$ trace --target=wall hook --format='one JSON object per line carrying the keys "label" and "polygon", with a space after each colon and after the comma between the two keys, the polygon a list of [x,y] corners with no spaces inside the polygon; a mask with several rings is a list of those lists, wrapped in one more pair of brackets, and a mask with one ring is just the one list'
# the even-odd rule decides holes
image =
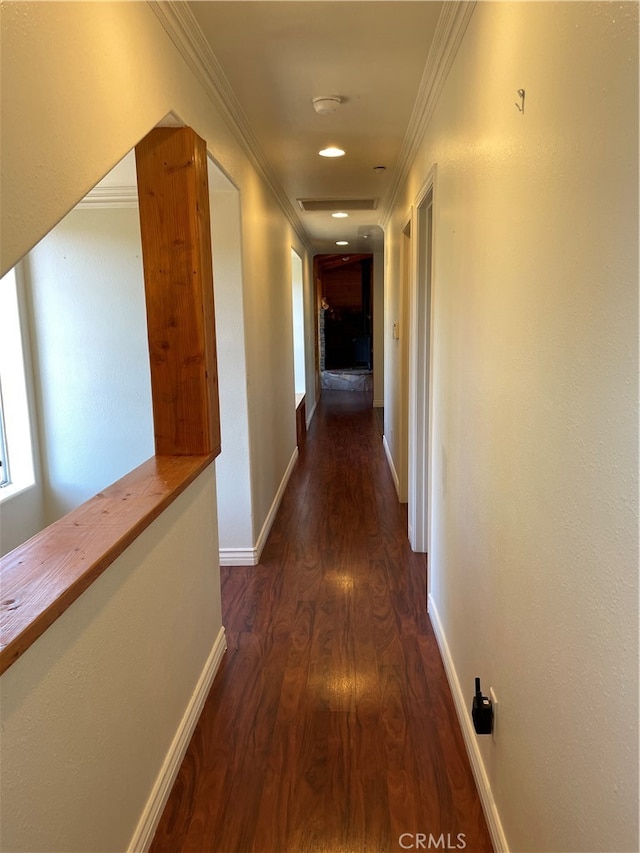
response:
{"label": "wall hook", "polygon": [[515,105],[520,112],[524,114],[525,91],[523,88],[517,90],[517,93],[520,99],[520,103],[516,102]]}

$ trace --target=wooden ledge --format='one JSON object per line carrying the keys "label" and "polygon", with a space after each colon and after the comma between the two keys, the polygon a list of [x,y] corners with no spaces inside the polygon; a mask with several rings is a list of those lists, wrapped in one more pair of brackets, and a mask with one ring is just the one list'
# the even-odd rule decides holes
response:
{"label": "wooden ledge", "polygon": [[155,456],[100,493],[0,559],[0,674],[7,670],[100,575],[186,488],[213,460],[216,453],[203,456]]}

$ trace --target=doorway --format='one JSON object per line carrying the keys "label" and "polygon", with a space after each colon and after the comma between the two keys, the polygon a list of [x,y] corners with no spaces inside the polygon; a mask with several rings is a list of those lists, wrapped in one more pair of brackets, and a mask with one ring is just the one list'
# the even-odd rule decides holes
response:
{"label": "doorway", "polygon": [[415,274],[411,297],[411,336],[409,400],[409,482],[408,531],[412,550],[427,553],[430,533],[430,493],[431,473],[430,469],[432,326],[433,219],[434,175],[433,170],[429,175],[417,202],[415,217],[416,244],[415,249]]}
{"label": "doorway", "polygon": [[355,254],[346,256],[338,255],[319,256],[316,260],[317,275],[321,297],[319,311],[320,356],[321,384],[323,388],[337,390],[372,390],[373,340],[373,254]]}
{"label": "doorway", "polygon": [[394,330],[394,337],[399,338],[400,350],[400,391],[398,399],[399,411],[398,419],[399,427],[399,450],[398,495],[401,503],[408,503],[409,458],[408,454],[409,442],[409,338],[411,279],[413,248],[412,224],[410,218],[402,230],[401,247],[401,281],[400,304],[400,322],[399,329]]}

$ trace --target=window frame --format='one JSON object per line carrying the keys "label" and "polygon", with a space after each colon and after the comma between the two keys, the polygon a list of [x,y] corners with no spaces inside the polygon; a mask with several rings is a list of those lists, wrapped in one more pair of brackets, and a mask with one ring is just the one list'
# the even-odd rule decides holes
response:
{"label": "window frame", "polygon": [[0,505],[20,493],[36,485],[36,469],[37,437],[33,399],[33,379],[30,362],[29,333],[24,304],[21,261],[11,268],[0,280],[4,288],[0,294],[2,298],[2,324],[3,334],[0,343],[0,418],[2,422],[0,433],[1,453],[4,471],[0,476]]}

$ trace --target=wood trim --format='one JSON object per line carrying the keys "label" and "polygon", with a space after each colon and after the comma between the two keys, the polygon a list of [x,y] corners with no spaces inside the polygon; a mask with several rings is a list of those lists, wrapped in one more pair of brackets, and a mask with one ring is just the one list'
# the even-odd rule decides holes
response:
{"label": "wood trim", "polygon": [[2,579],[2,593],[0,603],[0,674],[7,670],[46,630],[187,487],[215,458],[213,454],[198,456],[155,456],[8,554],[0,560],[0,575]]}
{"label": "wood trim", "polygon": [[220,452],[220,429],[216,353],[212,262],[206,144],[190,127],[163,127],[154,129],[135,147],[146,301],[156,453],[160,455],[196,455]]}

